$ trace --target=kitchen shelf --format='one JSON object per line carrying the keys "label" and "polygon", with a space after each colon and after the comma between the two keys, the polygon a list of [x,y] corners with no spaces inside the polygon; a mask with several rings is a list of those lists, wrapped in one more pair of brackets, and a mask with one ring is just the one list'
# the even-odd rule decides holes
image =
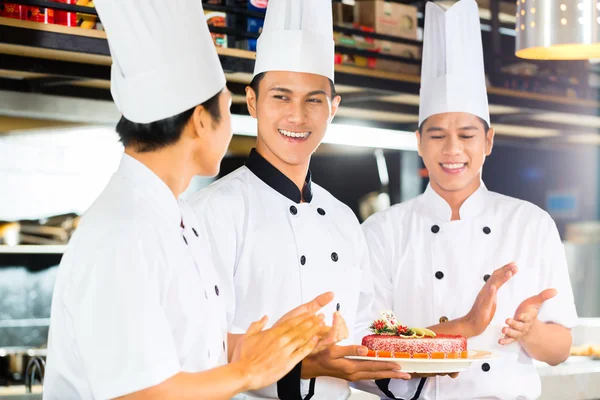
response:
{"label": "kitchen shelf", "polygon": [[0,268],[13,267],[24,267],[32,271],[40,271],[59,264],[65,251],[67,246],[41,245],[28,245],[12,246],[0,245]]}
{"label": "kitchen shelf", "polygon": [[65,245],[22,245],[14,246],[0,245],[0,257],[4,254],[63,254],[68,246]]}
{"label": "kitchen shelf", "polygon": [[[111,59],[105,32],[100,31],[4,18],[0,18],[0,90],[110,101],[110,71]],[[420,84],[420,76],[341,65],[335,67],[336,75],[336,86],[343,99],[337,118],[337,122],[352,123],[357,122],[399,130],[415,130],[418,117],[418,99]],[[530,118],[536,114],[551,112],[559,112],[597,118],[600,101],[536,93],[490,86],[488,92],[493,124],[500,122],[515,128],[532,125],[544,129],[556,129],[565,135],[573,133],[596,133],[596,129],[582,123],[583,119],[571,118],[567,123],[557,126],[554,122],[539,120],[533,122]],[[228,80],[228,85],[234,96],[233,112],[246,113],[244,89],[251,79],[256,55],[251,51],[227,48],[216,48]],[[399,114],[407,117],[408,122],[396,122]],[[359,119],[353,111],[361,110]],[[495,113],[494,108],[501,110]]]}

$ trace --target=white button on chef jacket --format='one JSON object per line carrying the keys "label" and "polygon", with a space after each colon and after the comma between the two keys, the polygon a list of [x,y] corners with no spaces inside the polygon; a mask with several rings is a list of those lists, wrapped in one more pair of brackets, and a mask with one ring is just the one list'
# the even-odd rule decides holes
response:
{"label": "white button on chef jacket", "polygon": [[227,332],[223,296],[219,291],[218,279],[209,260],[203,256],[194,214],[189,206],[177,200],[165,183],[143,164],[128,155],[124,155],[118,170],[113,176],[104,191],[83,217],[60,264],[52,305],[44,399],[105,399],[117,397],[156,385],[180,372],[198,372],[227,363]]}
{"label": "white button on chef jacket", "polygon": [[[344,317],[352,336],[355,327],[369,324],[373,292],[369,269],[366,242],[358,221],[350,209],[322,188],[311,182],[309,174],[304,192],[305,203],[300,203],[300,191],[292,182],[253,150],[246,165],[197,193],[190,201],[210,242],[213,259],[221,280],[227,304],[227,317],[231,332],[244,332],[252,322],[267,314],[270,325],[294,308],[324,292],[333,291],[335,299],[323,309],[327,323],[331,323],[332,315],[337,308]],[[320,376],[315,382],[314,399],[345,399],[350,395],[349,384],[344,380]],[[254,398],[277,399],[277,384],[253,393]],[[309,392],[309,381],[302,380],[301,391],[304,396]],[[361,338],[352,337],[339,344],[348,344]]]}
{"label": "white button on chef jacket", "polygon": [[[447,377],[428,378],[419,399],[535,399],[541,395],[541,383],[532,359],[518,343],[502,347],[497,341],[504,336],[501,331],[507,318],[512,318],[521,302],[547,288],[556,288],[559,295],[543,304],[538,318],[544,322],[553,322],[572,329],[577,319],[564,250],[555,224],[548,214],[533,204],[488,191],[482,182],[479,189],[467,199],[460,210],[461,221],[451,221],[451,208],[430,186],[421,196],[374,215],[363,224],[370,250],[376,294],[373,316],[380,310],[392,309],[402,324],[413,326],[429,326],[439,323],[441,318],[455,319],[467,315],[488,274],[512,261],[516,262],[519,269],[517,274],[499,290],[497,309],[494,319],[483,334],[468,340],[468,348],[491,351],[499,354],[502,358],[484,363],[475,363],[455,380]],[[408,382],[397,380],[391,382],[389,388],[396,397],[409,398],[415,393],[419,378]]]}

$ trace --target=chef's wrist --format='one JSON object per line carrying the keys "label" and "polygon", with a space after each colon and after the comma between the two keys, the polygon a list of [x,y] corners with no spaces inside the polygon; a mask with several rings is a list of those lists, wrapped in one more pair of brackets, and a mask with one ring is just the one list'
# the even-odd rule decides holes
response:
{"label": "chef's wrist", "polygon": [[305,380],[315,378],[319,375],[318,369],[320,364],[316,359],[315,361],[315,356],[309,356],[302,360],[301,371],[301,379]]}
{"label": "chef's wrist", "polygon": [[241,361],[237,361],[227,364],[230,370],[232,384],[237,388],[236,392],[239,393],[245,392],[253,389],[254,376],[253,375],[253,370],[250,365]]}

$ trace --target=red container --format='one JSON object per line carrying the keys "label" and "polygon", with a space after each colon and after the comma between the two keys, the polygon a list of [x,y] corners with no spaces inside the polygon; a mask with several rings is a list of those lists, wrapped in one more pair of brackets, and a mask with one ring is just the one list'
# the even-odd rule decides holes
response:
{"label": "red container", "polygon": [[[71,27],[77,27],[77,13],[73,12],[60,11],[56,10],[55,13],[55,23],[61,25]],[[72,5],[76,5],[77,0],[53,0],[58,3],[62,3]]]}
{"label": "red container", "polygon": [[44,7],[28,7],[28,11],[27,13],[28,17],[27,20],[31,21],[49,24],[54,24],[54,10]]}
{"label": "red container", "polygon": [[4,17],[25,20],[27,20],[27,6],[23,6],[12,3],[4,3],[4,8],[0,10],[0,17]]}

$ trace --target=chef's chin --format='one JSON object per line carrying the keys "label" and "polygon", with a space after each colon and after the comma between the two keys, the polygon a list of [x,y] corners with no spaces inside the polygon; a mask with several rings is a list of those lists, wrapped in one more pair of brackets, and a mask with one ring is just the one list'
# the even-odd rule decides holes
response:
{"label": "chef's chin", "polygon": [[480,176],[470,174],[468,169],[458,175],[445,173],[444,171],[440,171],[434,175],[435,174],[430,174],[430,180],[439,188],[447,192],[455,192],[466,191],[474,188],[480,181]]}

